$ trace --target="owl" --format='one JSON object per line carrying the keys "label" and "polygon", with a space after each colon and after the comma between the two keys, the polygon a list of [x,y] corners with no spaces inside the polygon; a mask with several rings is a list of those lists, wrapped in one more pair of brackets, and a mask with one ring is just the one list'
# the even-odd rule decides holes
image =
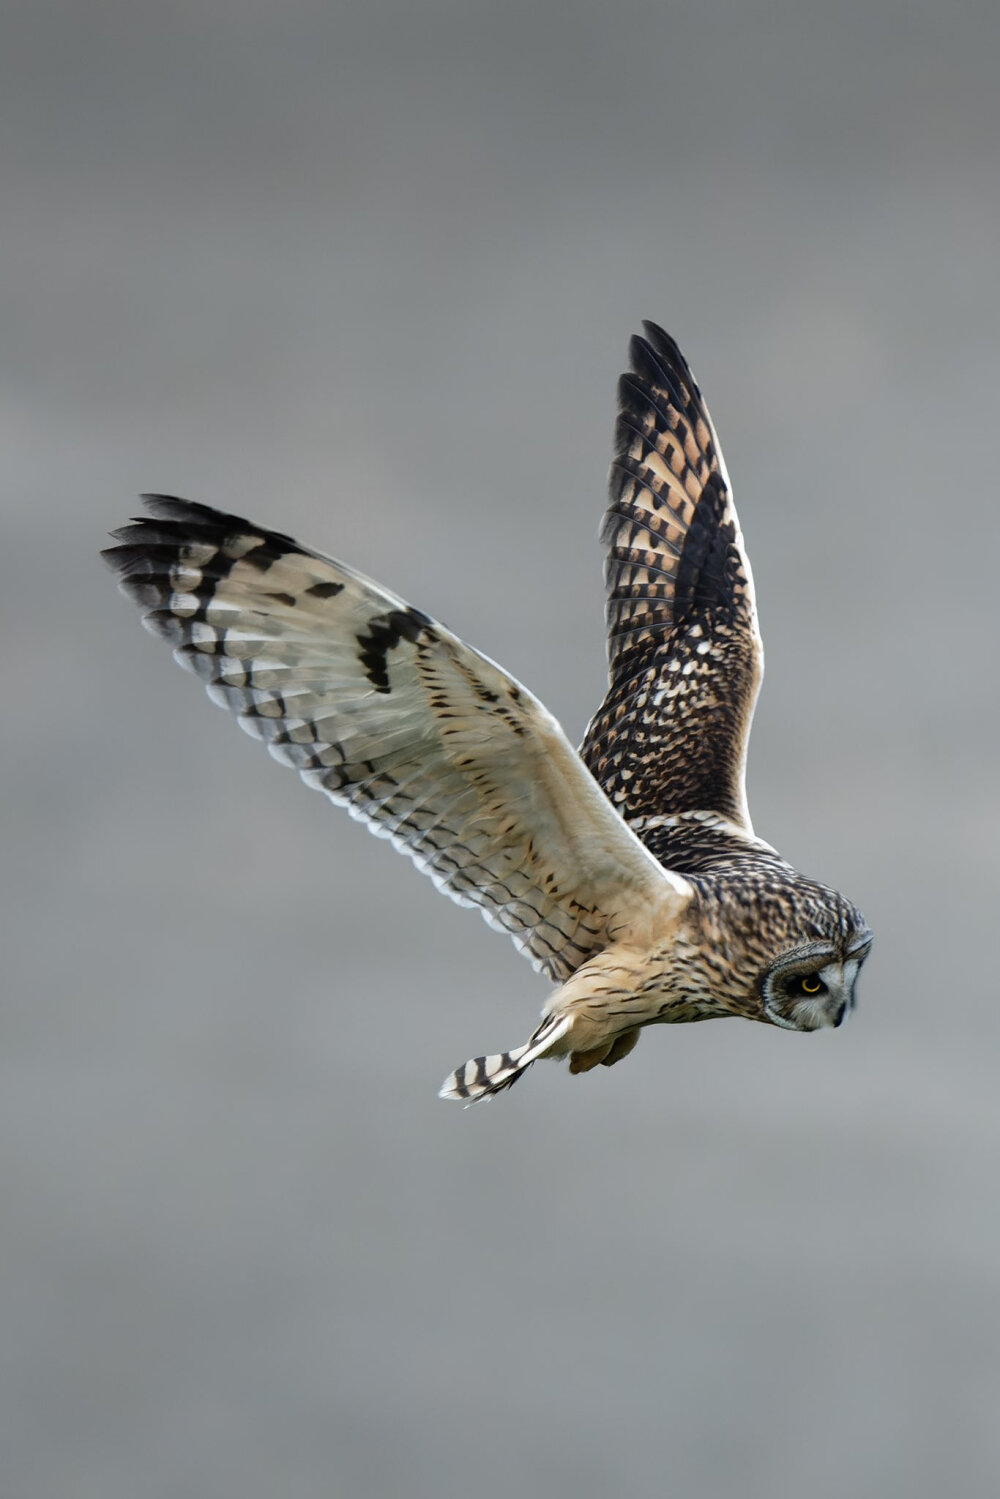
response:
{"label": "owl", "polygon": [[440,1096],[467,1102],[496,1096],[541,1058],[566,1058],[572,1074],[615,1065],[631,1052],[645,1027],[733,1015],[798,1032],[839,1025],[855,1002],[856,981],[873,939],[861,912],[841,894],[800,874],[752,829],[745,789],[746,746],[764,665],[751,574],[718,439],[699,388],[675,341],[654,323],[630,343],[630,370],[620,378],[609,506],[605,520],[609,689],[577,752],[546,708],[510,675],[426,614],[339,561],[234,515],[168,496],[145,496],[148,514],[117,531],[106,557],[147,626],[273,756],[406,854],[456,902],[477,908],[555,984],[537,1027],[522,1046],[469,1060],[449,1075]]}

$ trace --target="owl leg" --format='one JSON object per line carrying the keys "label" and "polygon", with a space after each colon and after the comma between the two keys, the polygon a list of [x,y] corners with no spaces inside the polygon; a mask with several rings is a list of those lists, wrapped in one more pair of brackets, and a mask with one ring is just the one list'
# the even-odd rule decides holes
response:
{"label": "owl leg", "polygon": [[634,1049],[639,1039],[641,1032],[641,1027],[636,1027],[619,1035],[615,1040],[606,1056],[602,1060],[602,1066],[611,1067],[631,1053]]}
{"label": "owl leg", "polygon": [[574,1074],[586,1072],[599,1065],[612,1066],[630,1053],[634,1048],[639,1038],[640,1028],[636,1026],[589,1050],[572,1052],[570,1058],[569,1071]]}
{"label": "owl leg", "polygon": [[575,1074],[587,1072],[603,1062],[609,1054],[612,1048],[610,1044],[603,1044],[585,1051],[572,1052],[570,1056],[569,1067],[570,1073]]}

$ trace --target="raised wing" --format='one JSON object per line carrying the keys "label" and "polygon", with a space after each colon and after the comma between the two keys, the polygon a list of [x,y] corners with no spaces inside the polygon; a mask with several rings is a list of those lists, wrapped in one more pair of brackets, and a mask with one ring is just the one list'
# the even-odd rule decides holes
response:
{"label": "raised wing", "polygon": [[662,818],[693,810],[715,813],[752,834],[745,789],[745,760],[751,720],[764,666],[750,571],[718,441],[703,397],[675,341],[653,323],[644,323],[646,338],[634,337],[630,345],[631,371],[620,378],[615,456],[610,475],[610,502],[601,537],[608,547],[606,568],[610,674],[609,695],[587,730],[581,756],[625,819],[645,838]]}
{"label": "raised wing", "polygon": [[146,496],[151,514],[114,533],[119,544],[104,554],[118,573],[122,589],[142,607],[146,626],[172,643],[177,661],[199,674],[213,700],[237,713],[241,728],[266,741],[271,754],[400,848],[458,903],[477,906],[490,924],[507,932],[538,968],[560,982],[628,925],[630,910],[681,906],[690,893],[685,881],[664,872],[612,809],[553,718],[525,688],[431,619],[342,564],[234,516],[170,497]]}

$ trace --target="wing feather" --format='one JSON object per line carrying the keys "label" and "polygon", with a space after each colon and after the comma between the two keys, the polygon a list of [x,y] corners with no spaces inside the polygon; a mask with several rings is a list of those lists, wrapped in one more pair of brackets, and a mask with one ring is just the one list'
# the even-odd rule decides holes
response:
{"label": "wing feather", "polygon": [[752,715],[763,671],[763,658],[750,569],[718,440],[700,390],[675,341],[654,324],[645,323],[646,336],[630,342],[631,370],[621,377],[609,506],[601,535],[608,548],[606,568],[610,687],[604,703],[589,727],[580,753],[625,819],[643,831],[670,817],[692,811],[715,813],[752,835],[745,786],[745,762]]}
{"label": "wing feather", "polygon": [[628,927],[631,912],[679,908],[691,895],[686,882],[662,869],[618,816],[551,715],[514,679],[426,615],[346,566],[286,537],[208,508],[169,497],[146,496],[151,514],[114,533],[118,544],[106,553],[125,593],[141,606],[146,626],[172,644],[177,660],[201,677],[213,700],[236,714],[242,729],[266,742],[270,753],[401,850],[458,903],[477,906],[490,924],[508,933],[536,966],[559,982]]}

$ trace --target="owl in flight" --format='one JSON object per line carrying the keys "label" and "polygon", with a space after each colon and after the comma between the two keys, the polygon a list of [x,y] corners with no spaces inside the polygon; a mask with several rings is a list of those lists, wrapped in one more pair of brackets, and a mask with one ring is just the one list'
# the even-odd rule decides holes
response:
{"label": "owl in flight", "polygon": [[674,339],[652,323],[630,345],[631,368],[622,378],[605,524],[610,687],[577,752],[543,705],[501,668],[422,612],[340,562],[230,514],[171,497],[145,496],[149,514],[114,533],[117,544],[104,553],[147,625],[273,755],[405,853],[458,903],[475,907],[557,985],[525,1045],[470,1060],[448,1077],[440,1096],[470,1102],[505,1091],[536,1059],[568,1057],[573,1074],[627,1057],[644,1027],[735,1015],[802,1032],[839,1024],[854,1003],[856,978],[873,940],[864,918],[844,896],[801,875],[753,832],[744,788],[747,744],[763,663],[751,574],[718,440],[700,390]]}

